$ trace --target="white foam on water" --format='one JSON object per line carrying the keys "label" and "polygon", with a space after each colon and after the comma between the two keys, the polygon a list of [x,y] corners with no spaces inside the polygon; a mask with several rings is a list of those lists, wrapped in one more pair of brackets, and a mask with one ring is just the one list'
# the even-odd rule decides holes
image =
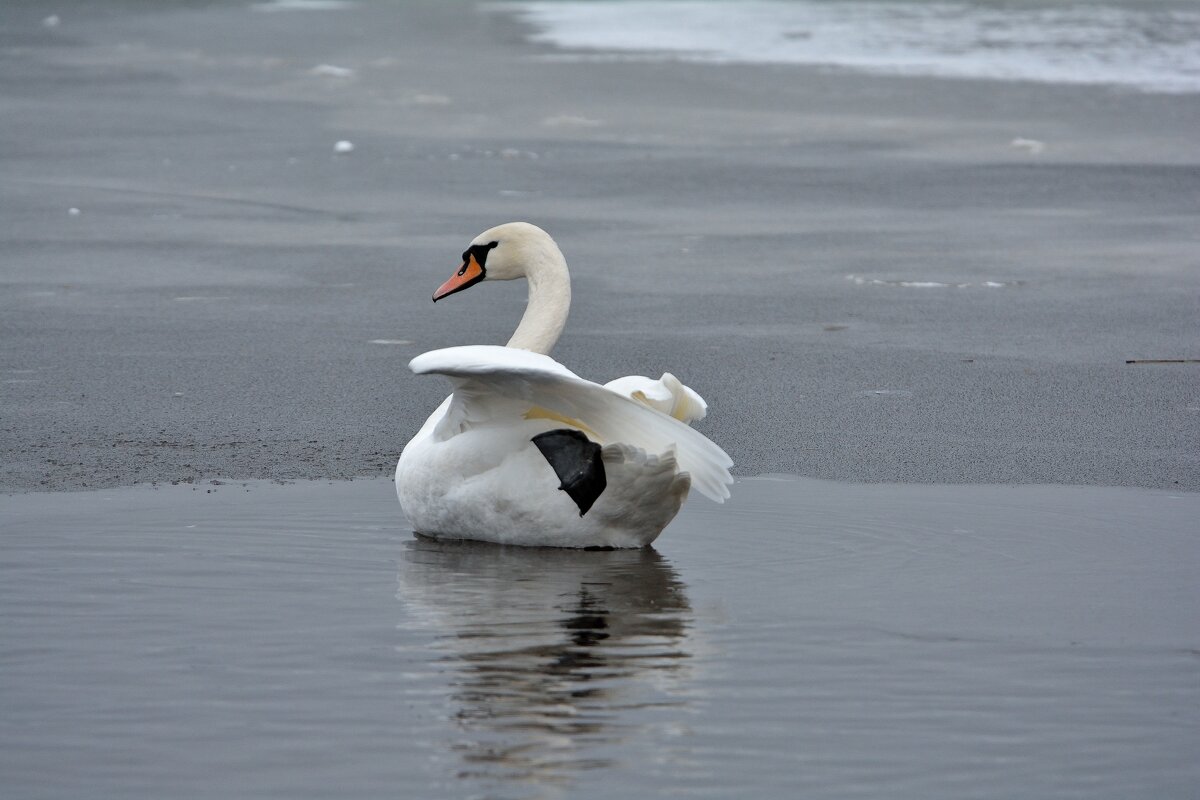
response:
{"label": "white foam on water", "polygon": [[252,10],[263,12],[290,11],[322,11],[341,10],[352,7],[356,4],[350,0],[267,0],[263,2],[258,2],[251,5]]}
{"label": "white foam on water", "polygon": [[821,65],[882,74],[1074,84],[1104,84],[1162,93],[1200,93],[1200,6],[1155,3],[1123,6],[1098,2],[1065,4],[1009,4],[898,0],[851,2],[844,0],[712,0],[635,0],[617,3],[562,0],[502,4],[536,29],[535,40],[570,50],[593,51],[574,58],[611,57],[613,52],[719,63],[773,63]]}
{"label": "white foam on water", "polygon": [[845,279],[857,285],[862,286],[881,286],[907,288],[954,288],[963,289],[978,286],[986,288],[1002,288],[1021,285],[1022,281],[1003,282],[988,280],[977,283],[969,282],[948,283],[939,281],[911,280],[890,280],[866,277],[853,274],[848,274]]}
{"label": "white foam on water", "polygon": [[315,76],[337,78],[351,78],[355,77],[356,73],[355,69],[329,64],[320,64],[309,70],[309,73]]}
{"label": "white foam on water", "polygon": [[1010,142],[1010,146],[1015,149],[1023,150],[1033,155],[1037,155],[1041,153],[1045,150],[1045,142],[1038,140],[1021,137],[1017,137]]}

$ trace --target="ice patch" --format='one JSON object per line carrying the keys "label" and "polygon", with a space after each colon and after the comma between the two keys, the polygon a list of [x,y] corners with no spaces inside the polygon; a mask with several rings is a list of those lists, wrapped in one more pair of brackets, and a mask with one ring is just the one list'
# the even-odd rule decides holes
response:
{"label": "ice patch", "polygon": [[309,70],[309,73],[315,76],[338,78],[342,79],[355,77],[356,73],[355,69],[329,64],[321,64]]}
{"label": "ice patch", "polygon": [[845,278],[857,285],[863,286],[868,285],[907,288],[969,288],[975,286],[987,288],[1002,288],[1022,285],[1024,281],[1017,281],[1003,282],[993,281],[949,283],[940,281],[894,280],[871,278],[850,274]]}
{"label": "ice patch", "polygon": [[435,107],[440,106],[447,106],[452,103],[452,99],[446,95],[433,93],[417,93],[408,101],[414,105]]}
{"label": "ice patch", "polygon": [[347,140],[340,140],[334,144],[334,152],[340,154],[347,154],[352,152],[355,148],[354,144]]}
{"label": "ice patch", "polygon": [[61,18],[57,15],[49,15],[42,19],[41,24],[47,28],[55,28],[59,26],[61,22]]}
{"label": "ice patch", "polygon": [[855,396],[864,397],[885,397],[908,398],[913,397],[913,392],[906,390],[884,389],[874,389],[857,392]]}
{"label": "ice patch", "polygon": [[1032,155],[1039,155],[1045,150],[1046,144],[1040,140],[1017,137],[1010,142],[1010,146],[1015,149],[1025,150]]}
{"label": "ice patch", "polygon": [[669,58],[716,63],[771,63],[821,65],[882,74],[1074,84],[1105,84],[1166,93],[1200,93],[1200,8],[1158,3],[1118,5],[1103,1],[1072,3],[969,3],[952,1],[865,0],[861,2],[742,0],[636,0],[606,3],[560,0],[498,4],[498,8],[511,10],[537,31],[534,40],[577,52],[574,58]]}
{"label": "ice patch", "polygon": [[[847,279],[853,282],[857,285],[870,285],[889,286],[911,288],[950,288],[952,284],[934,281],[914,281],[888,280],[868,278],[854,275],[846,275]],[[968,284],[960,284],[960,286],[964,286]]]}
{"label": "ice patch", "polygon": [[414,343],[411,340],[395,339],[374,339],[369,341],[370,344],[383,345],[410,345]]}
{"label": "ice patch", "polygon": [[265,12],[290,11],[323,11],[342,10],[352,7],[357,4],[351,0],[266,0],[262,2],[253,3],[251,7],[254,11]]}
{"label": "ice patch", "polygon": [[592,128],[600,126],[603,123],[599,120],[578,115],[563,114],[547,117],[542,120],[543,125],[549,127],[574,128]]}
{"label": "ice patch", "polygon": [[80,209],[76,207],[70,207],[67,212],[69,216],[78,216],[82,213]]}

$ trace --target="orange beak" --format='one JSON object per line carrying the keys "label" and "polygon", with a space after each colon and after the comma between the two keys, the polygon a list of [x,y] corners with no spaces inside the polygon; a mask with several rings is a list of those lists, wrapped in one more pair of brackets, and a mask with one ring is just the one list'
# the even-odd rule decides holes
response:
{"label": "orange beak", "polygon": [[437,289],[433,296],[433,302],[470,287],[484,278],[484,270],[472,253],[459,270]]}

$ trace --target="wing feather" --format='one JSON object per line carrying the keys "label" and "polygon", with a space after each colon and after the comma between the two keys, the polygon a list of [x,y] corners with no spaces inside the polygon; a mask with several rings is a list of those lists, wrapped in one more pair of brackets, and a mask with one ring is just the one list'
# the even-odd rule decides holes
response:
{"label": "wing feather", "polygon": [[637,446],[650,453],[674,452],[680,469],[690,474],[693,488],[719,503],[730,496],[726,485],[733,483],[729,470],[733,462],[722,449],[702,434],[676,419],[598,384],[580,378],[548,356],[503,346],[474,345],[430,351],[414,358],[409,365],[415,374],[440,374],[449,378],[455,386],[455,404],[467,418],[471,416],[471,405],[493,395],[523,401],[581,421],[604,440],[600,444],[623,443]]}

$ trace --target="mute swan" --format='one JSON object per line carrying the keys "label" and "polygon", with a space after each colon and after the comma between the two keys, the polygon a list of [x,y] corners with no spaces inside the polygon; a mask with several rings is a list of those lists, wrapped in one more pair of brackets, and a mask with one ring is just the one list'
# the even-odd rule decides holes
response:
{"label": "mute swan", "polygon": [[415,532],[435,538],[480,540],[513,545],[572,547],[640,547],[651,543],[675,516],[691,487],[718,503],[729,497],[731,460],[722,449],[687,424],[706,415],[704,399],[667,372],[659,381],[640,376],[623,377],[603,386],[580,378],[548,356],[564,328],[570,305],[570,280],[566,261],[550,236],[535,225],[516,221],[490,229],[477,236],[462,255],[462,267],[433,294],[434,302],[486,280],[528,279],[529,295],[526,311],[507,346],[473,345],[434,350],[415,357],[409,365],[415,374],[444,374],[454,389],[403,450],[394,478],[399,502]]}

